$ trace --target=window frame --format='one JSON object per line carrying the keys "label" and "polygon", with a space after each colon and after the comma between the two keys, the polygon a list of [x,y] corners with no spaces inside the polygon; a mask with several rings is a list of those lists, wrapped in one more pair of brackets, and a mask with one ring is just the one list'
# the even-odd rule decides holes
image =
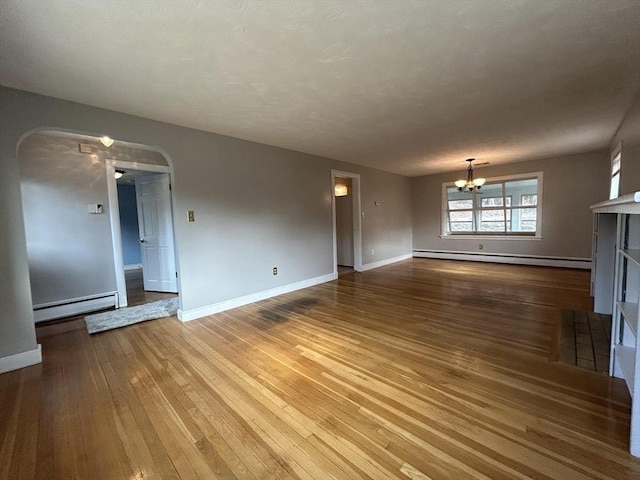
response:
{"label": "window frame", "polygon": [[[471,232],[447,232],[449,210],[447,192],[448,188],[455,187],[455,182],[448,182],[442,183],[441,206],[441,233],[440,238],[447,239],[485,239],[508,240],[542,240],[542,228],[543,180],[543,172],[539,171],[529,173],[500,176],[487,178],[486,185],[501,183],[504,195],[505,182],[532,179],[536,179],[537,183],[536,196],[537,196],[536,213],[536,228],[535,232],[503,232],[495,233],[475,231]],[[471,207],[472,217],[472,221],[478,218],[479,214],[483,209],[478,206],[478,202],[474,200]],[[512,212],[520,208],[512,204],[509,210]],[[454,211],[469,211],[469,209],[453,210]],[[472,198],[476,196],[476,190],[472,194]]]}
{"label": "window frame", "polygon": [[[609,198],[610,200],[618,198],[620,196],[621,186],[621,177],[622,155],[622,143],[619,143],[612,153],[610,159],[610,175],[609,179],[610,181]],[[614,195],[613,189],[614,185],[614,180],[617,176],[617,190]],[[619,164],[617,170],[614,170],[615,163]]]}

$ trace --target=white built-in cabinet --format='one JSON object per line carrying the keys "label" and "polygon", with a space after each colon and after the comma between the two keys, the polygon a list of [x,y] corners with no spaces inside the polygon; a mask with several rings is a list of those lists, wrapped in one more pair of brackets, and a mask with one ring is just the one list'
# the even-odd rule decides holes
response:
{"label": "white built-in cabinet", "polygon": [[632,398],[630,448],[631,454],[640,458],[640,337],[638,329],[640,322],[639,310],[640,298],[640,191],[612,200],[602,202],[591,207],[594,213],[594,233],[592,279],[591,287],[594,298],[594,310],[598,313],[612,314],[612,326],[610,375],[625,379]]}

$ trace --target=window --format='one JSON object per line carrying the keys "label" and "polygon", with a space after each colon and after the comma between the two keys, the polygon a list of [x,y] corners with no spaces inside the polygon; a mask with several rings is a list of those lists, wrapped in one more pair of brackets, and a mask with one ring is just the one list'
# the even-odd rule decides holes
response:
{"label": "window", "polygon": [[524,175],[488,179],[484,186],[479,190],[461,192],[452,184],[444,184],[443,236],[470,235],[481,235],[485,236],[498,235],[513,237],[518,236],[540,236],[540,227],[542,172]]}
{"label": "window", "polygon": [[621,159],[621,149],[619,146],[612,158],[611,168],[611,172],[610,191],[609,199],[613,199],[618,198],[620,191],[620,181]]}

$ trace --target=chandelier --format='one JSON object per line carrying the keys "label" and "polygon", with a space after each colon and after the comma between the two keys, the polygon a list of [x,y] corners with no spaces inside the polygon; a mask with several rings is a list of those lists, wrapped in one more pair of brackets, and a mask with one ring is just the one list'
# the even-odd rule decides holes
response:
{"label": "chandelier", "polygon": [[480,178],[474,179],[472,163],[476,158],[472,158],[465,160],[469,163],[467,171],[467,180],[461,179],[454,182],[459,191],[462,192],[466,190],[472,192],[476,188],[479,190],[486,181],[486,178]]}

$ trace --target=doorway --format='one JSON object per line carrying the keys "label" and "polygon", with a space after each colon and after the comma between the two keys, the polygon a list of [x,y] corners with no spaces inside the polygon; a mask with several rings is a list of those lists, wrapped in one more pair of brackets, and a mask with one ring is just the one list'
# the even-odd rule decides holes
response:
{"label": "doorway", "polygon": [[332,170],[332,202],[333,224],[334,254],[334,273],[338,276],[356,271],[361,271],[362,267],[361,239],[360,186],[360,175],[355,173]]}
{"label": "doorway", "polygon": [[[139,164],[132,162],[107,159],[106,164],[113,242],[116,279],[120,308],[132,304],[139,305],[175,296],[178,291],[169,167],[160,165]],[[135,210],[135,227],[131,222],[132,210]],[[135,205],[131,205],[131,188],[135,197]],[[120,200],[125,198],[129,204],[121,205]],[[125,189],[129,190],[126,195],[122,195]]]}
{"label": "doorway", "polygon": [[[169,159],[159,149],[122,141],[108,146],[92,135],[41,129],[35,130],[24,137],[18,146],[23,213],[28,255],[31,292],[35,322],[42,322],[127,305],[127,294],[121,246],[119,215],[115,179],[115,165],[170,177]],[[107,159],[113,159],[107,169]],[[169,234],[173,240],[173,226]],[[174,266],[177,259],[172,255]],[[175,280],[175,265],[172,269]]]}

